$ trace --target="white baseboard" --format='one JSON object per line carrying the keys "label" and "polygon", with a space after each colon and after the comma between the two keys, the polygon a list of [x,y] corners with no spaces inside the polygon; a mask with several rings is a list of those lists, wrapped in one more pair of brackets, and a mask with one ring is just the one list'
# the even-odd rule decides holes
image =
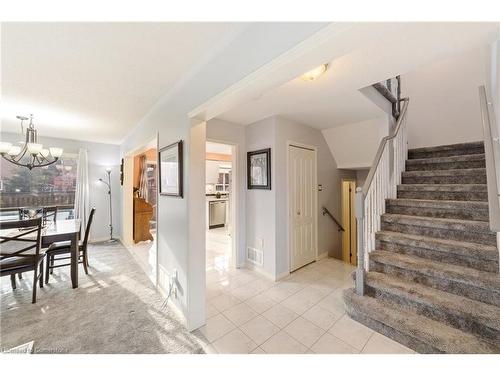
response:
{"label": "white baseboard", "polygon": [[324,252],[319,254],[318,255],[316,259],[316,260],[320,260],[323,259],[328,258],[328,252]]}
{"label": "white baseboard", "polygon": [[[182,325],[187,328],[187,322],[186,318],[176,304],[172,302],[171,298],[167,304],[166,310],[167,309],[171,309],[174,313],[174,314],[179,320]],[[165,298],[166,300],[168,293],[160,284],[158,284],[157,289],[164,300]]]}
{"label": "white baseboard", "polygon": [[286,277],[291,273],[289,272],[284,272],[275,276],[267,272],[261,267],[255,265],[251,263],[247,262],[244,267],[244,268],[249,269],[258,273],[270,280],[275,282],[280,280]]}
{"label": "white baseboard", "polygon": [[[158,277],[157,281],[158,281],[156,288],[161,295],[163,299],[166,299],[168,294],[168,287],[169,287],[168,283],[170,278],[170,274],[163,266],[159,265],[158,268]],[[182,312],[180,308],[173,302],[173,295],[171,295],[167,305],[166,309],[171,309],[179,320],[183,326],[187,328],[187,320],[185,316]]]}
{"label": "white baseboard", "polygon": [[262,267],[257,266],[249,262],[245,262],[242,268],[245,268],[256,272],[263,276],[272,281],[276,281],[275,280],[274,276],[265,271]]}
{"label": "white baseboard", "polygon": [[278,281],[290,275],[290,272],[288,271],[286,271],[282,273],[277,275],[275,279],[275,281]]}

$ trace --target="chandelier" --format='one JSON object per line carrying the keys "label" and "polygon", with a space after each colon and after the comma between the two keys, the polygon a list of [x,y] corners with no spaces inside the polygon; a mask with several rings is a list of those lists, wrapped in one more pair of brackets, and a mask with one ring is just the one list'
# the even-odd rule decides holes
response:
{"label": "chandelier", "polygon": [[24,135],[24,129],[23,122],[29,120],[29,123],[26,129],[25,140],[20,146],[13,145],[7,142],[0,142],[0,155],[6,160],[16,165],[26,167],[31,170],[36,167],[43,167],[55,163],[61,156],[63,152],[63,148],[54,147],[44,148],[42,144],[38,143],[37,131],[33,123],[33,114],[29,117],[21,116],[16,116],[21,122],[21,131]]}

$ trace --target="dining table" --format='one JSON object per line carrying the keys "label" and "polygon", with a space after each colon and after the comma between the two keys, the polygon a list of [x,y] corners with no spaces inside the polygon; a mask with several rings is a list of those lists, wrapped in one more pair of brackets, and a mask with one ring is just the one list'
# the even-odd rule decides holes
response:
{"label": "dining table", "polygon": [[[70,241],[70,254],[71,262],[70,271],[72,287],[77,289],[78,285],[78,275],[79,253],[79,238],[81,226],[81,221],[78,219],[70,219],[66,220],[58,220],[49,222],[41,229],[41,249],[49,247],[52,243]],[[32,234],[36,236],[36,233]]]}

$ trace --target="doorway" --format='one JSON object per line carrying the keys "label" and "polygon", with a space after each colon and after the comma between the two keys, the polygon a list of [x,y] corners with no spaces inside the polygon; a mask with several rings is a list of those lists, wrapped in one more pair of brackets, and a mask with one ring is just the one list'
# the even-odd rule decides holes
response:
{"label": "doorway", "polygon": [[123,194],[124,209],[123,216],[124,227],[122,237],[127,248],[153,283],[157,284],[157,243],[156,239],[157,219],[157,201],[158,197],[157,184],[157,140],[156,138],[126,155],[124,159]]}
{"label": "doorway", "polygon": [[342,225],[345,230],[342,233],[342,260],[347,263],[354,265],[358,264],[357,263],[356,221],[355,214],[355,198],[356,184],[355,180],[347,179],[342,179],[341,183],[342,185]]}
{"label": "doorway", "polygon": [[295,144],[288,144],[288,174],[289,182],[288,186],[289,202],[289,214],[290,222],[289,226],[290,260],[290,273],[316,260],[317,254],[317,192],[316,188],[317,172],[317,162],[316,149],[313,147]]}
{"label": "doorway", "polygon": [[227,271],[236,266],[235,245],[235,201],[236,190],[235,185],[236,177],[235,146],[215,141],[206,141],[206,147],[205,164],[206,168],[205,181],[205,194],[206,204],[205,208],[206,228],[206,267],[207,273],[214,272],[218,273]]}

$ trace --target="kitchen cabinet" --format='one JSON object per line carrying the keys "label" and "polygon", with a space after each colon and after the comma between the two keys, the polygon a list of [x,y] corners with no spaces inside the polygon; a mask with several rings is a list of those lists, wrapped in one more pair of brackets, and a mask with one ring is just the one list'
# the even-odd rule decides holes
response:
{"label": "kitchen cabinet", "polygon": [[207,160],[206,163],[206,183],[209,184],[217,184],[219,179],[219,161]]}

